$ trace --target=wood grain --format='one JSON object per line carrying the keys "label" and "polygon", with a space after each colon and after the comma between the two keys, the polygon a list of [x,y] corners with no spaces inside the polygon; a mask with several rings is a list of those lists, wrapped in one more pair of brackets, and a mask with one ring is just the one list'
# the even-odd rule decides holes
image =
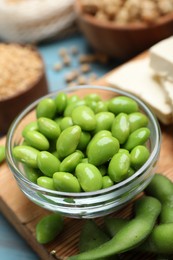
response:
{"label": "wood grain", "polygon": [[[39,219],[40,219],[45,215],[50,214],[47,210],[43,209],[29,201],[25,196],[20,190],[10,170],[5,162],[0,165],[0,209],[5,216],[21,235],[35,251],[39,255],[41,259],[45,260],[50,259],[59,259],[64,260],[68,256],[77,253],[78,249],[78,243],[80,231],[82,226],[85,222],[85,220],[73,219],[65,218],[65,226],[64,230],[55,241],[44,246],[37,243],[35,237],[35,227]],[[161,125],[162,136],[160,157],[158,163],[158,167],[157,171],[161,172],[167,176],[173,181],[173,125],[167,126]],[[114,214],[114,215],[121,216],[125,217],[131,214],[132,203],[129,203],[128,207],[125,208]],[[155,259],[151,256],[141,255],[143,256],[135,255],[125,254],[124,259]],[[99,80],[94,84],[101,85],[106,85],[106,76]],[[102,226],[103,218],[97,218],[96,222]],[[5,144],[5,137],[0,140],[0,144]]]}

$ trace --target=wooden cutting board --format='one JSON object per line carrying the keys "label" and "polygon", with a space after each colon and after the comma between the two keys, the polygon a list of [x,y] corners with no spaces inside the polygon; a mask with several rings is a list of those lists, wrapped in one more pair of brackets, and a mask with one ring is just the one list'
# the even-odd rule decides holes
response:
{"label": "wooden cutting board", "polygon": [[[85,220],[73,219],[65,218],[65,226],[63,231],[56,240],[46,245],[42,245],[38,244],[35,238],[35,227],[38,221],[44,216],[50,213],[48,210],[43,209],[29,201],[25,196],[19,189],[14,178],[7,165],[5,161],[4,163],[0,165],[0,209],[5,216],[27,242],[39,256],[42,260],[53,259],[65,259],[67,256],[72,255],[78,252],[78,244],[80,231],[82,226],[85,222]],[[158,164],[158,171],[164,174],[173,180],[173,125],[167,126],[161,125],[162,136],[162,140],[160,158]],[[126,207],[113,215],[124,217],[130,215],[132,207],[132,202]],[[153,256],[140,255],[131,256],[130,254],[126,254],[123,258],[127,260],[130,259],[154,259]],[[95,82],[96,85],[107,85],[106,80],[107,74],[103,77]],[[101,226],[103,222],[103,218],[98,218],[94,220]],[[0,144],[5,144],[5,137],[0,140]],[[142,59],[144,55],[141,55],[136,58]],[[128,62],[134,62],[132,60]],[[116,68],[113,72],[115,72]]]}

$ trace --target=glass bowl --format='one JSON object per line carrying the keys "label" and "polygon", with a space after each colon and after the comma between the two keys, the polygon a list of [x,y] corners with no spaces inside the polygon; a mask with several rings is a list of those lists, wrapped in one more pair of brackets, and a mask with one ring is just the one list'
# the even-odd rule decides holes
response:
{"label": "glass bowl", "polygon": [[[156,118],[149,108],[140,100],[136,97],[123,91],[109,87],[85,85],[86,86],[78,86],[71,88],[65,88],[53,93],[51,93],[37,100],[30,105],[21,113],[18,116],[13,122],[7,134],[6,149],[7,162],[11,171],[15,178],[19,187],[28,198],[39,206],[54,212],[58,212],[70,218],[93,218],[103,216],[116,211],[121,208],[143,190],[150,182],[155,172],[157,162],[159,157],[161,140],[161,133],[159,124]],[[25,125],[36,119],[35,112],[35,108],[40,100],[46,97],[54,98],[58,93],[63,91],[69,95],[76,94],[82,97],[87,94],[92,93],[97,93],[105,100],[118,95],[124,95],[132,98],[137,102],[141,111],[146,114],[149,120],[148,126],[151,132],[150,139],[149,138],[150,155],[145,164],[130,177],[110,187],[98,191],[75,193],[55,191],[43,188],[32,182],[27,179],[26,175],[21,163],[17,162],[13,157],[12,150],[14,146],[21,144],[23,138],[21,133]]]}

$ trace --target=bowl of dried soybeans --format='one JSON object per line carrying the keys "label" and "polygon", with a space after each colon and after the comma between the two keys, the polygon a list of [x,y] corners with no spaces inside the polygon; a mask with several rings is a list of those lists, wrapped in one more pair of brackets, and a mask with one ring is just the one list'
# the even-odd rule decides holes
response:
{"label": "bowl of dried soybeans", "polygon": [[154,44],[172,35],[173,31],[173,0],[160,0],[156,1],[150,0],[145,0],[141,1],[137,0],[84,0],[75,0],[75,9],[77,16],[79,27],[88,40],[92,47],[96,50],[100,52],[119,59],[126,60],[149,48]]}
{"label": "bowl of dried soybeans", "polygon": [[28,105],[43,95],[48,94],[48,87],[46,78],[45,73],[44,64],[41,56],[35,47],[27,45],[24,46],[17,44],[10,43],[12,44],[1,43],[0,46],[0,110],[0,135],[6,134],[10,125],[15,117]]}

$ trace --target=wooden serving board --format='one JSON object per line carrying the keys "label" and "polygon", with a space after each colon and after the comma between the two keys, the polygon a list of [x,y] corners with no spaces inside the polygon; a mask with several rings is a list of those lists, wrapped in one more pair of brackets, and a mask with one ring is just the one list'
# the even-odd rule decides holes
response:
{"label": "wooden serving board", "polygon": [[[63,231],[56,240],[46,245],[41,245],[36,241],[35,236],[35,227],[38,221],[45,215],[50,214],[47,210],[43,209],[29,201],[25,196],[20,190],[15,180],[5,161],[4,163],[0,165],[0,210],[21,235],[35,251],[39,256],[42,260],[53,259],[58,259],[65,260],[67,256],[69,256],[78,253],[78,246],[79,236],[81,228],[85,221],[86,220],[73,219],[65,218],[65,226]],[[158,168],[157,172],[161,172],[173,180],[173,125],[167,126],[161,125],[162,135],[162,140],[160,158],[158,164]],[[127,207],[117,212],[113,215],[125,217],[131,215],[132,203],[130,203]],[[94,84],[101,85],[107,85],[106,80],[107,75],[99,80]],[[132,256],[128,253],[126,254],[124,259],[139,259],[139,256],[139,255]],[[143,254],[140,258],[143,259],[154,259],[152,255],[147,256]],[[103,221],[103,217],[95,219],[98,224],[102,225]],[[0,140],[0,144],[5,144],[5,137]],[[136,58],[143,58],[143,55],[141,55]],[[128,62],[134,62],[132,60]]]}

